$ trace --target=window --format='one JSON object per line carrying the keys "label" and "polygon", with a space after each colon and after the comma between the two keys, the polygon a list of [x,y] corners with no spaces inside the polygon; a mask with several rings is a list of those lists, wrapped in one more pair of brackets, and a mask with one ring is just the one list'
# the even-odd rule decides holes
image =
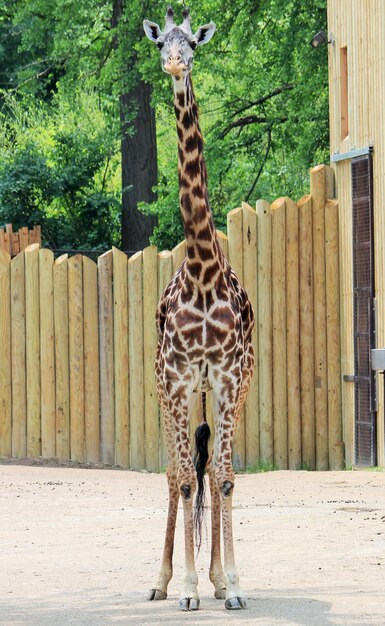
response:
{"label": "window", "polygon": [[347,51],[347,47],[342,47],[340,50],[340,100],[341,122],[341,142],[348,136],[349,132],[348,104],[348,70]]}

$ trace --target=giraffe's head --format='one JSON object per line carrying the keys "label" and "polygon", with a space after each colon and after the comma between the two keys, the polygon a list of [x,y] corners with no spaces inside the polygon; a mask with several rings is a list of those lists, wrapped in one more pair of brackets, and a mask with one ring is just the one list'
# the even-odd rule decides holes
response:
{"label": "giraffe's head", "polygon": [[215,31],[215,24],[212,22],[201,27],[193,34],[191,28],[189,10],[186,6],[183,10],[183,23],[179,26],[175,25],[174,20],[174,11],[169,5],[166,12],[165,25],[163,32],[157,24],[148,20],[144,20],[143,24],[144,30],[148,38],[156,43],[161,55],[161,62],[163,71],[179,79],[191,71],[193,62],[194,51],[197,46],[209,42]]}

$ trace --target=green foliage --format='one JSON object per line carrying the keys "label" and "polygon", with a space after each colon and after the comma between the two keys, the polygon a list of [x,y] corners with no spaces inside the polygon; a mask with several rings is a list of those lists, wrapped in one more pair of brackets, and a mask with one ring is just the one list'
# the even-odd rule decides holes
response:
{"label": "green foliage", "polygon": [[116,141],[113,136],[108,136],[102,114],[92,106],[93,95],[83,95],[70,104],[62,102],[55,114],[36,110],[35,105],[17,101],[9,96],[7,100],[7,107],[3,108],[2,117],[4,121],[1,139],[3,149],[0,156],[0,222],[12,222],[15,228],[41,223],[45,240],[53,247],[108,247],[119,240],[119,204],[117,194],[110,185],[116,166]]}
{"label": "green foliage", "polygon": [[[158,168],[157,202],[142,207],[144,211],[158,214],[158,224],[152,240],[161,248],[171,248],[183,237],[178,198],[176,137],[171,79],[160,70],[159,51],[143,35],[142,20],[147,17],[163,26],[166,3],[155,0],[151,3],[134,0],[4,0],[0,13],[0,84],[1,140],[3,149],[0,156],[0,220],[21,224],[42,223],[44,235],[51,245],[70,246],[105,246],[118,242],[121,181],[119,162],[121,116],[130,129],[137,112],[132,105],[122,112],[119,108],[119,96],[131,89],[139,77],[150,83],[157,115]],[[296,199],[308,191],[308,171],[311,166],[328,159],[327,47],[312,50],[308,43],[317,30],[326,29],[326,0],[196,0],[192,8],[193,29],[211,20],[217,24],[217,31],[209,44],[196,51],[193,75],[195,91],[200,108],[209,180],[209,196],[217,228],[225,229],[227,212],[245,200],[253,204],[260,196],[272,201],[276,196],[289,195]],[[173,2],[178,22],[181,16],[182,1]],[[121,5],[124,13],[117,20]]]}

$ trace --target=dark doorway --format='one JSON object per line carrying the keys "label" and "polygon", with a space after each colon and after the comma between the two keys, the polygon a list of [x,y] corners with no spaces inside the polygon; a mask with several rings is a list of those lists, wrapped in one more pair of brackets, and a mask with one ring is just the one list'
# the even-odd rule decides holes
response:
{"label": "dark doorway", "polygon": [[376,377],[371,368],[370,350],[375,347],[375,302],[373,232],[373,196],[372,173],[372,154],[362,157],[353,159],[351,163],[352,183],[353,237],[353,288],[354,310],[354,367],[355,411],[355,464],[367,466],[376,466]]}

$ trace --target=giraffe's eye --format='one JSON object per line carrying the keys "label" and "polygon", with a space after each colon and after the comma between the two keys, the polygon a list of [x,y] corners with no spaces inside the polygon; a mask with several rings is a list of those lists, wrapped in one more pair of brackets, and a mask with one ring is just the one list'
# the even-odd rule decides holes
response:
{"label": "giraffe's eye", "polygon": [[162,43],[164,42],[157,42],[157,44],[156,44],[159,50],[160,50],[162,49],[164,44]]}
{"label": "giraffe's eye", "polygon": [[194,41],[190,41],[189,44],[192,50],[195,50],[197,46],[197,43]]}

